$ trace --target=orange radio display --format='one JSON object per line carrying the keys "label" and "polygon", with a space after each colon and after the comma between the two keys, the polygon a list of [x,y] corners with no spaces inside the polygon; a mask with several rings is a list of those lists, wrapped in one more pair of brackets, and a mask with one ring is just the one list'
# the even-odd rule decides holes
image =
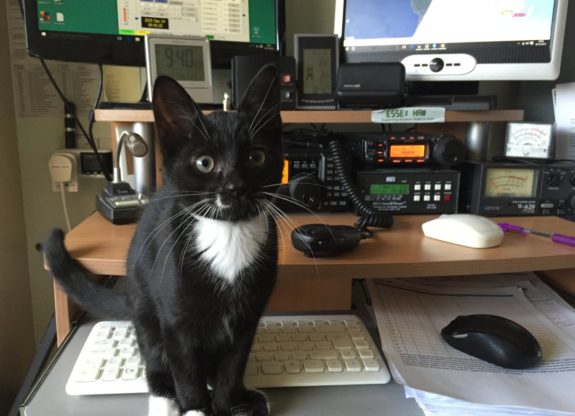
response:
{"label": "orange radio display", "polygon": [[393,159],[394,158],[424,158],[426,155],[426,144],[409,145],[411,144],[404,144],[402,145],[390,145],[389,152],[389,157]]}

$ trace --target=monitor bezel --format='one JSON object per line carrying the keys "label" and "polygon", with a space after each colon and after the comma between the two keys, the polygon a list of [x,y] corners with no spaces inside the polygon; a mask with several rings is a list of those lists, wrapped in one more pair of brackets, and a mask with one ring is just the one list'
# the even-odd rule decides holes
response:
{"label": "monitor bezel", "polygon": [[[559,77],[560,71],[568,2],[567,0],[556,0],[553,19],[553,24],[549,48],[549,62],[527,62],[513,63],[497,62],[489,63],[477,62],[470,72],[463,74],[430,73],[431,71],[423,73],[415,73],[406,63],[406,56],[416,57],[422,57],[429,63],[436,58],[444,58],[449,55],[464,54],[461,49],[453,53],[430,50],[408,51],[400,51],[392,53],[374,48],[369,55],[371,60],[384,62],[397,61],[406,64],[406,81],[518,81],[541,80],[554,80]],[[334,31],[340,37],[342,46],[342,55],[346,62],[361,62],[364,58],[359,58],[362,49],[358,48],[354,51],[346,51],[344,38],[345,4],[346,0],[336,0]],[[490,42],[481,43],[482,47],[491,47],[496,48],[497,46]],[[465,46],[462,46],[464,52]]]}
{"label": "monitor bezel", "polygon": [[[49,37],[43,36],[38,24],[38,9],[36,0],[21,0],[23,6],[27,47],[28,53],[32,57],[58,61],[112,65],[144,67],[146,63],[145,56],[145,36],[111,35],[92,34],[71,32],[51,32]],[[263,47],[259,44],[253,44],[242,42],[220,41],[210,41],[210,46],[212,57],[212,69],[229,69],[231,65],[231,58],[235,55],[260,55],[281,56],[285,50],[285,0],[274,0],[276,12],[276,44]]]}

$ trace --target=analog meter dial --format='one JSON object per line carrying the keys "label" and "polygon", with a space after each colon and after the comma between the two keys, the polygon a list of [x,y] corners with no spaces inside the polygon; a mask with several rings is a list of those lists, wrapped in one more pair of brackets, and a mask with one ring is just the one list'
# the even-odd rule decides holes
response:
{"label": "analog meter dial", "polygon": [[528,123],[508,123],[507,128],[505,146],[505,157],[524,158],[547,159],[552,158],[552,124]]}
{"label": "analog meter dial", "polygon": [[537,184],[537,177],[535,169],[511,168],[491,168],[487,171],[485,189],[485,196],[493,198],[499,197],[518,198],[531,198],[535,196]]}

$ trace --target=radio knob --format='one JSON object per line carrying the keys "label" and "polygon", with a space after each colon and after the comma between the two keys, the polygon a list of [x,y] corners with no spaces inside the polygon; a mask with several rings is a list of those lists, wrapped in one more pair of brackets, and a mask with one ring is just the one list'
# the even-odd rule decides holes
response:
{"label": "radio knob", "polygon": [[432,153],[433,161],[440,164],[453,164],[462,162],[465,156],[466,149],[464,143],[452,136],[446,135],[441,135],[434,139]]}
{"label": "radio knob", "polygon": [[559,185],[563,179],[563,175],[559,173],[552,172],[547,175],[546,180],[547,185],[552,186],[554,187]]}

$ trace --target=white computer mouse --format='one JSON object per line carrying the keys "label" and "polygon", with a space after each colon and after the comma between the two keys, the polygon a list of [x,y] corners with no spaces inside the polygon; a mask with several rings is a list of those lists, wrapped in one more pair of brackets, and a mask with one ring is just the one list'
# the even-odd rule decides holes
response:
{"label": "white computer mouse", "polygon": [[497,246],[501,243],[504,235],[503,231],[494,221],[482,216],[471,214],[443,214],[437,218],[426,222],[422,224],[422,229],[425,236],[442,241],[474,248],[485,248]]}

